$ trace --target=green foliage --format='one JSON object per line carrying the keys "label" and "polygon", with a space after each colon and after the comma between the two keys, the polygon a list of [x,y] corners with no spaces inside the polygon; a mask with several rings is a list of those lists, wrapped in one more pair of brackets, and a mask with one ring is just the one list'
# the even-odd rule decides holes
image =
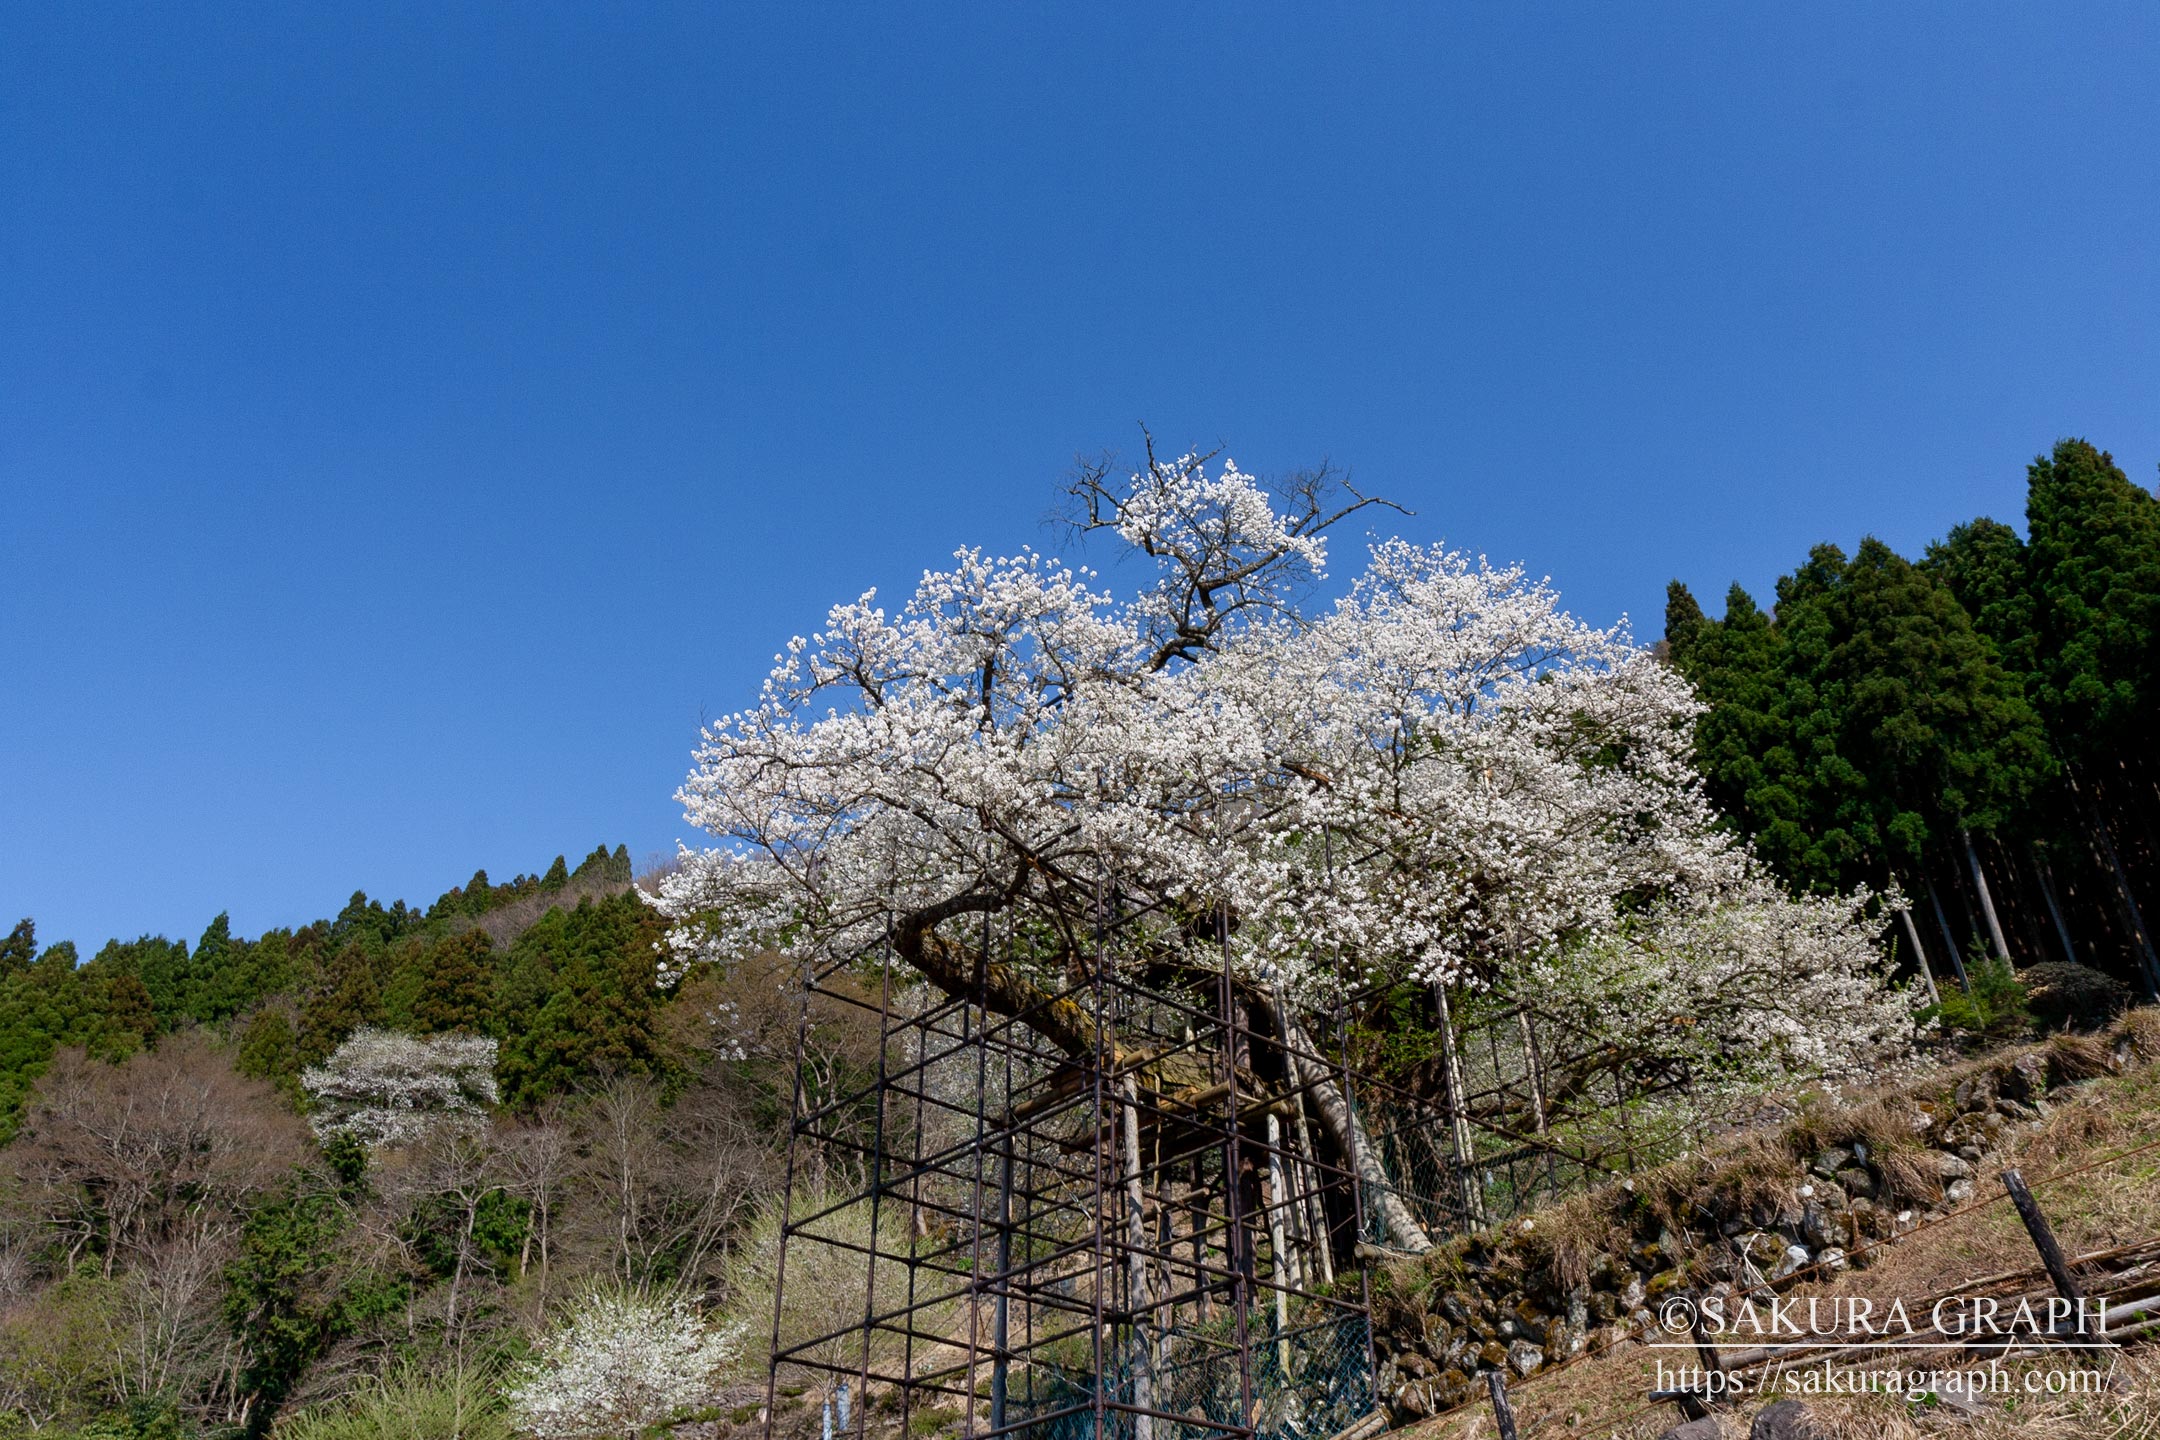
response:
{"label": "green foliage", "polygon": [[416,1035],[457,1031],[500,1036],[501,1028],[494,1010],[494,958],[490,940],[485,930],[473,929],[447,935],[409,939],[398,948],[396,966],[385,992],[382,1006],[386,1023]]}
{"label": "green foliage", "polygon": [[343,1328],[344,1304],[334,1274],[338,1242],[349,1218],[336,1196],[311,1190],[298,1176],[285,1193],[270,1198],[250,1215],[242,1232],[240,1258],[227,1270],[226,1317],[245,1357],[240,1383],[261,1417],[252,1428],[259,1433],[314,1360],[327,1349]]}
{"label": "green foliage", "polygon": [[[0,976],[0,1145],[13,1138],[27,1093],[61,1046],[81,1046],[101,1059],[120,1060],[142,1048],[157,1032],[146,988],[131,975],[114,975],[76,964],[74,946],[63,942],[48,948],[33,963]],[[27,922],[15,932],[27,942],[32,934]]]}
{"label": "green foliage", "polygon": [[671,1066],[657,1026],[659,998],[654,987],[654,948],[665,932],[664,921],[634,894],[625,893],[551,912],[521,935],[511,948],[495,994],[505,1034],[498,1071],[505,1100],[525,1106],[593,1077],[608,1074],[671,1075]]}
{"label": "green foliage", "polygon": [[2160,499],[2130,482],[2109,456],[2081,439],[2058,442],[2050,456],[2036,459],[2028,471],[2029,582],[2033,594],[2037,648],[2033,687],[2036,700],[2067,752],[2080,759],[2151,741],[2160,717],[2160,525]]}
{"label": "green foliage", "polygon": [[1360,1011],[1348,1037],[1351,1055],[1359,1071],[1391,1085],[1410,1086],[1442,1056],[1441,1031],[1428,987],[1398,984]]}
{"label": "green foliage", "polygon": [[277,1440],[508,1440],[512,1433],[499,1396],[498,1376],[488,1367],[456,1367],[435,1374],[408,1364],[366,1385],[340,1402],[315,1406],[288,1418],[276,1427]]}
{"label": "green foliage", "polygon": [[1941,1003],[1922,1012],[1924,1018],[1939,1018],[1945,1028],[1988,1040],[2001,1040],[2028,1034],[2034,1026],[2025,988],[2007,962],[1989,956],[1977,946],[1966,965],[1972,988],[1968,991],[1951,984],[1942,988]]}
{"label": "green foliage", "polygon": [[1682,586],[1668,595],[1668,626],[1672,657],[1712,707],[1697,727],[1698,754],[1713,796],[1753,839],[1766,860],[1800,888],[1842,889],[1918,870],[1929,847],[1944,845],[1966,826],[1986,832],[2004,823],[2051,773],[2053,763],[2036,714],[1937,571],[1911,564],[1871,538],[1849,560],[1834,546],[1817,546],[1802,567],[1779,581],[1776,617],[1766,617],[1736,585],[1721,623],[1706,619]]}
{"label": "green foliage", "polygon": [[[72,1428],[49,1427],[37,1432],[41,1440],[182,1440],[198,1432],[187,1424],[171,1400],[163,1397],[136,1397],[119,1408],[106,1410]],[[0,1435],[9,1434],[4,1428],[0,1428]]]}
{"label": "green foliage", "polygon": [[485,869],[477,870],[467,883],[444,893],[428,909],[425,919],[431,923],[462,916],[476,918],[528,897],[556,893],[575,881],[592,879],[610,885],[628,885],[633,875],[626,847],[618,846],[613,852],[600,845],[573,870],[567,867],[565,856],[558,856],[542,876],[520,875],[501,885],[492,883]]}
{"label": "green foliage", "polygon": [[247,1018],[240,1031],[233,1066],[242,1075],[279,1084],[296,1095],[297,1078],[302,1067],[298,1034],[290,1004],[272,1004],[259,1009]]}
{"label": "green foliage", "polygon": [[0,980],[28,971],[36,956],[35,927],[31,919],[25,918],[20,921],[4,940],[0,940]]}
{"label": "green foliage", "polygon": [[2008,526],[1984,517],[1953,528],[1945,539],[1929,546],[1922,564],[1939,575],[1972,619],[1975,630],[1995,646],[1998,659],[2014,674],[2029,678],[2035,668],[2038,639],[2034,597],[2029,587],[2027,548],[2021,538]]}

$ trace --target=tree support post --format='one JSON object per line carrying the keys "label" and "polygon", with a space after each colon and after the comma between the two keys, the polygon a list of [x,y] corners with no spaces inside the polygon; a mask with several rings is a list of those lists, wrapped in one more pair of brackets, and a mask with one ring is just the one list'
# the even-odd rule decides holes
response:
{"label": "tree support post", "polygon": [[1518,1440],[1518,1432],[1508,1395],[1503,1371],[1494,1369],[1487,1372],[1488,1389],[1500,1440]]}
{"label": "tree support post", "polygon": [[2074,1277],[2046,1218],[2017,1168],[2009,1168],[2002,1172],[2001,1178],[2036,1249],[2059,1297],[2070,1305],[2076,1324],[2076,1334],[2084,1339],[2088,1332],[2084,1316],[2084,1294]]}
{"label": "tree support post", "polygon": [[1444,983],[1435,981],[1433,989],[1440,1026],[1447,1080],[1450,1138],[1469,1222],[1475,1228],[1481,1228],[1487,1223],[1482,1186],[1474,1169],[1474,1146],[1469,1127],[1464,1093],[1466,1086],[1454,1035],[1451,1011]]}

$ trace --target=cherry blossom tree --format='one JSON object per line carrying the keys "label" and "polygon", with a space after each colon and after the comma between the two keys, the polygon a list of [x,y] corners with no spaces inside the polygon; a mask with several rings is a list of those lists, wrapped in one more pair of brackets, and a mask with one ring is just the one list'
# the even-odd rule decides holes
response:
{"label": "cherry blossom tree", "polygon": [[498,1046],[493,1039],[456,1033],[417,1037],[397,1031],[366,1027],[352,1033],[321,1065],[305,1068],[300,1079],[314,1106],[313,1124],[320,1136],[347,1132],[372,1145],[408,1144],[443,1124],[483,1124],[498,1095],[494,1070]]}
{"label": "cherry blossom tree", "polygon": [[519,1429],[541,1440],[610,1440],[637,1435],[681,1410],[709,1399],[717,1377],[738,1356],[742,1327],[712,1325],[682,1294],[601,1288],[584,1297],[537,1343],[532,1360],[513,1378],[505,1393]]}
{"label": "cherry blossom tree", "polygon": [[[1400,540],[1379,541],[1347,597],[1308,608],[1336,523],[1377,503],[1323,471],[1274,489],[1209,456],[1154,457],[1144,469],[1119,485],[1104,466],[1083,471],[1071,488],[1077,531],[1110,536],[1153,573],[1122,600],[1092,571],[1026,551],[1004,558],[965,548],[891,614],[868,592],[779,654],[756,704],[706,728],[679,800],[717,845],[685,854],[656,900],[673,919],[671,965],[773,949],[836,964],[887,944],[936,986],[1027,1022],[1076,1057],[1118,1047],[1079,1006],[1046,999],[1061,968],[1091,954],[1093,923],[1107,902],[1151,918],[1124,939],[1151,963],[1230,964],[1242,985],[1279,1012],[1285,1036],[1350,986],[1388,980],[1536,988],[1600,1027],[1619,1048],[1668,1045],[1674,1006],[1690,1006],[1686,1047],[1698,1058],[1748,1053],[1753,1070],[1855,1071],[1897,1048],[1907,1010],[1877,979],[1871,897],[1833,908],[1789,901],[1720,827],[1690,762],[1690,728],[1700,708],[1685,681],[1616,628],[1585,625],[1524,570]],[[990,914],[1037,937],[1028,959],[984,960],[967,941]],[[1321,1076],[1305,1076],[1329,1129],[1363,1165],[1347,1107]],[[1408,1214],[1388,1217],[1400,1240],[1423,1248]]]}

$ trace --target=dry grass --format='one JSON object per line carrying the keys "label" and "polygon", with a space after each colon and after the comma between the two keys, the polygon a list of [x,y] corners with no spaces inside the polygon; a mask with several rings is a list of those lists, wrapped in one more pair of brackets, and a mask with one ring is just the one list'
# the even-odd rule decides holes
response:
{"label": "dry grass", "polygon": [[[2115,1041],[2127,1037],[2144,1060],[2160,1059],[2160,1012],[2141,1011],[2104,1042],[2056,1040],[2047,1049],[2060,1074],[2099,1076],[2077,1090],[2057,1093],[2046,1120],[2015,1132],[2004,1162],[2019,1166],[2072,1256],[2160,1237],[2160,1067],[2149,1063],[2109,1074]],[[1976,1437],[2040,1436],[2050,1440],[2160,1440],[2160,1352],[2150,1347],[2118,1353],[2102,1395],[2016,1395],[1989,1399],[1970,1417],[1918,1406],[1893,1395],[1812,1399],[1827,1440],[1908,1440],[1953,1435]],[[1808,1113],[1787,1134],[1751,1136],[1716,1157],[1669,1166],[1647,1193],[1677,1216],[1699,1200],[1792,1181],[1793,1158],[1804,1150],[1867,1139],[1897,1187],[1934,1199],[1936,1181],[1922,1169],[1909,1118],[1914,1104],[1909,1096],[1873,1098],[1844,1114]],[[1865,1267],[1798,1292],[1918,1299],[1993,1273],[2034,1267],[2038,1260],[1997,1179],[1990,1175],[1965,1211],[1865,1257]],[[1523,1438],[1573,1436],[1650,1440],[1678,1423],[1675,1406],[1646,1404],[1661,1352],[1632,1345],[1516,1384],[1514,1401]],[[1582,1197],[1537,1222],[1555,1227],[1554,1251],[1585,1267],[1593,1257],[1601,1211]],[[1469,1440],[1497,1435],[1489,1409],[1479,1405],[1395,1433],[1418,1440]],[[2061,1365],[2036,1358],[2004,1365],[2014,1387]],[[1725,1420],[1729,1435],[1745,1437],[1751,1402]],[[1983,1065],[1948,1070],[1931,1084],[1946,1090]]]}

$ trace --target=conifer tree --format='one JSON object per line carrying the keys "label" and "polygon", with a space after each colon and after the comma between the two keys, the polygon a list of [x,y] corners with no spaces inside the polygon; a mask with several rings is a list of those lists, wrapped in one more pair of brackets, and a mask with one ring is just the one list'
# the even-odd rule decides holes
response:
{"label": "conifer tree", "polygon": [[2156,645],[2160,645],[2160,500],[2131,483],[2108,454],[2081,440],[2065,440],[2031,466],[2027,510],[2040,636],[2037,700],[2065,745],[2082,756],[2117,747],[2141,737],[2148,743],[2154,733]]}
{"label": "conifer tree", "polygon": [[426,948],[422,982],[410,1008],[414,1032],[421,1034],[458,1031],[479,1035],[494,1033],[492,951],[487,932],[476,929],[446,938]]}
{"label": "conifer tree", "polygon": [[1972,620],[1974,629],[1993,644],[2004,668],[2024,680],[2030,699],[2031,677],[2036,666],[2037,644],[2036,606],[2030,583],[2028,549],[2012,527],[1985,517],[1954,527],[1944,540],[1929,544],[1922,566],[1940,576]]}
{"label": "conifer tree", "polygon": [[27,971],[36,956],[35,925],[30,918],[21,919],[4,940],[0,940],[0,978]]}

